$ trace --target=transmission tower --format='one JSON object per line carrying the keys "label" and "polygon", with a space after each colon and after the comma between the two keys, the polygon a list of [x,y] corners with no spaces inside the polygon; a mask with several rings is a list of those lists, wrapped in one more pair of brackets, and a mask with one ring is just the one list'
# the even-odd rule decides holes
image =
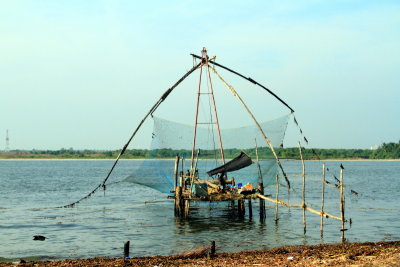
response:
{"label": "transmission tower", "polygon": [[6,131],[6,137],[5,141],[6,139],[5,148],[5,152],[8,152],[9,150],[9,137],[8,128]]}

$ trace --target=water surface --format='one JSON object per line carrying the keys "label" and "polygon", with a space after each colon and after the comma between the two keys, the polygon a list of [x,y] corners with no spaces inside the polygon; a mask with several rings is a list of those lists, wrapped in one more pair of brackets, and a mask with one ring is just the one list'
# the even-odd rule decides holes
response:
{"label": "water surface", "polygon": [[[269,248],[286,245],[296,245],[340,242],[340,222],[332,219],[325,220],[324,237],[320,237],[318,216],[307,213],[307,233],[303,235],[302,213],[301,209],[279,207],[279,223],[275,224],[275,205],[267,203],[267,219],[263,222],[259,221],[257,201],[253,201],[253,217],[249,218],[247,211],[244,219],[239,219],[229,207],[229,203],[194,203],[189,220],[174,217],[173,201],[167,199],[167,195],[129,182],[127,178],[141,161],[121,161],[109,180],[112,184],[108,186],[106,192],[100,191],[92,197],[73,208],[54,208],[74,201],[84,196],[102,181],[112,165],[113,161],[62,160],[46,161],[48,160],[22,161],[0,161],[0,233],[1,239],[0,258],[15,259],[31,256],[46,259],[85,258],[98,256],[121,257],[123,252],[123,242],[131,240],[131,256],[165,255],[178,253],[216,241],[218,251],[223,252]],[[394,240],[400,240],[400,209],[398,204],[400,188],[400,161],[346,161],[344,176],[346,188],[346,218],[352,218],[352,225],[347,224],[346,238],[351,242]],[[320,210],[321,188],[321,161],[306,162],[307,182],[306,203],[315,209]],[[301,204],[301,178],[298,174],[301,170],[300,163],[295,161],[285,161],[284,166],[292,182],[294,189],[288,197],[286,187],[281,187],[282,199],[291,203]],[[339,217],[339,192],[336,188],[326,187],[326,211]],[[331,171],[327,173],[327,180],[334,184],[335,180],[333,176],[339,177],[339,162],[326,162]],[[42,235],[48,238],[44,241],[33,241],[33,235]],[[266,194],[275,194],[275,186],[266,189]],[[170,164],[173,170],[173,161],[163,161],[163,164]],[[358,195],[350,194],[350,189],[357,191]]]}

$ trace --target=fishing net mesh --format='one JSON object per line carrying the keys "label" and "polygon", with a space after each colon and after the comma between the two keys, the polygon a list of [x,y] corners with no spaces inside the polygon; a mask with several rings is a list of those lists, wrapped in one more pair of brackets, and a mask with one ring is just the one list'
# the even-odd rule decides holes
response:
{"label": "fishing net mesh", "polygon": [[[252,125],[229,129],[220,129],[221,137],[219,138],[218,131],[215,124],[198,125],[196,132],[196,141],[194,158],[200,179],[212,179],[216,177],[209,177],[206,172],[223,164],[220,154],[220,139],[222,140],[226,162],[239,155],[242,150],[252,158],[253,164],[246,168],[228,173],[228,179],[234,178],[236,183],[251,184],[257,188],[259,180],[259,173],[255,147],[258,146],[259,163],[265,187],[275,183],[278,172],[276,161],[262,134],[256,124]],[[175,157],[177,154],[181,158],[178,170],[185,173],[191,168],[191,164],[194,129],[193,125],[179,123],[153,116],[153,128],[151,146],[147,157],[126,180],[130,182],[147,186],[162,192],[167,193],[173,190]],[[290,114],[259,124],[275,149],[279,149],[282,145]]]}

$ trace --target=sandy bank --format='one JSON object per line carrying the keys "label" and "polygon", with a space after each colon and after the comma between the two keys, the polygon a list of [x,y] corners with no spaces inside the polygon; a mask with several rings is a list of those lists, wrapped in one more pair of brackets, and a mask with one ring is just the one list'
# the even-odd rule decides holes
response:
{"label": "sandy bank", "polygon": [[[73,260],[54,261],[38,262],[29,262],[16,265],[21,266],[351,266],[400,266],[400,241],[391,241],[389,242],[380,242],[374,243],[370,242],[362,243],[334,244],[306,246],[290,246],[275,248],[270,250],[250,251],[234,253],[218,253],[218,246],[216,255],[212,260],[204,254],[197,257],[179,256],[164,256],[144,257],[128,259],[100,258]],[[0,266],[12,266],[17,264],[8,264],[2,263]]]}

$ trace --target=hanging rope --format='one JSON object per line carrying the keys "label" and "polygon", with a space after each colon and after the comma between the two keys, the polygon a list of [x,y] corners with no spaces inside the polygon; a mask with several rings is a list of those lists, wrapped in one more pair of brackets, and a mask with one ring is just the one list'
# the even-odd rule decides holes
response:
{"label": "hanging rope", "polygon": [[213,67],[209,67],[214,73],[228,88],[231,91],[233,95],[237,97],[246,110],[252,118],[255,123],[259,129],[266,142],[270,148],[278,164],[287,183],[289,190],[290,188],[290,181],[289,181],[287,176],[279,159],[271,142],[264,132],[262,128],[250,110],[232,86],[227,83],[216,71]]}
{"label": "hanging rope", "polygon": [[[340,181],[335,174],[336,173],[331,172],[329,168],[327,166],[326,170],[333,178],[338,183],[334,183],[327,181],[329,180],[325,180],[325,182],[328,186],[340,189]],[[304,135],[302,130],[294,114],[293,113],[293,118],[294,122],[298,128],[301,136],[308,146],[309,143],[308,140]],[[311,149],[312,153],[318,160],[319,161],[321,161],[321,158],[315,150],[316,149]],[[354,190],[350,189],[350,192],[355,195],[358,195],[358,192]],[[344,169],[343,165],[341,163],[339,168]]]}

